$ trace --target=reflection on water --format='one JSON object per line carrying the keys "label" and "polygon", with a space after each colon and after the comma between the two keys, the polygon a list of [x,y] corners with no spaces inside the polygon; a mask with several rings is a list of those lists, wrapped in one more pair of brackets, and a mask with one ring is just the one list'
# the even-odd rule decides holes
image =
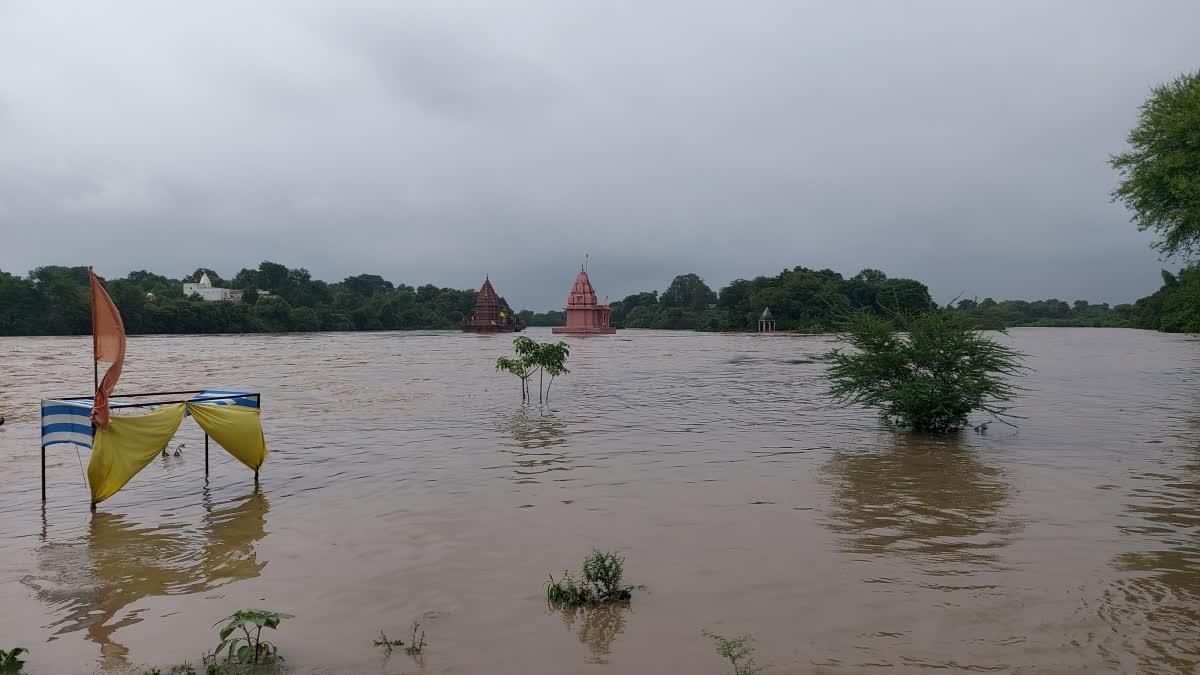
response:
{"label": "reflection on water", "polygon": [[512,442],[504,444],[504,450],[513,456],[514,480],[518,483],[537,483],[540,475],[556,471],[568,471],[571,467],[571,461],[565,453],[555,450],[566,445],[566,424],[547,410],[530,407],[523,408],[517,413],[504,419],[502,423],[502,432],[511,436]]}
{"label": "reflection on water", "polygon": [[267,498],[257,491],[214,508],[205,499],[205,511],[199,528],[177,522],[144,527],[122,514],[99,512],[93,514],[84,540],[78,544],[46,544],[38,550],[39,573],[22,581],[35,589],[38,599],[59,608],[62,618],[50,626],[56,636],[84,629],[88,639],[100,645],[104,668],[125,666],[128,649],[111,639],[116,630],[142,621],[138,611],[120,617],[122,609],[146,597],[204,592],[233,581],[257,577],[268,563],[257,560],[254,545],[266,535],[265,524],[269,504]]}
{"label": "reflection on water", "polygon": [[1132,492],[1128,512],[1137,521],[1119,527],[1124,534],[1145,541],[1150,549],[1117,554],[1112,563],[1116,569],[1132,573],[1110,582],[1099,609],[1100,616],[1111,625],[1140,628],[1121,642],[1125,648],[1141,645],[1145,649],[1136,649],[1139,668],[1147,672],[1197,672],[1200,668],[1200,636],[1196,633],[1200,622],[1200,461],[1192,461],[1173,469],[1170,473],[1142,473],[1135,476],[1138,482]]}
{"label": "reflection on water", "polygon": [[587,663],[602,664],[608,663],[607,658],[617,637],[626,630],[627,616],[630,612],[630,603],[625,601],[617,603],[596,605],[591,607],[571,608],[565,607],[559,610],[564,624],[569,631],[573,631],[578,623],[577,634],[579,641],[587,646],[590,653]]}
{"label": "reflection on water", "polygon": [[962,447],[960,437],[940,438],[917,435],[898,435],[893,446],[881,451],[834,451],[826,467],[834,489],[827,527],[844,537],[841,544],[849,553],[873,555],[897,555],[912,558],[927,570],[936,565],[949,574],[969,572],[973,567],[999,565],[997,550],[1006,545],[1018,524],[1001,513],[1010,497],[1011,488],[1000,469],[983,464],[973,450]]}

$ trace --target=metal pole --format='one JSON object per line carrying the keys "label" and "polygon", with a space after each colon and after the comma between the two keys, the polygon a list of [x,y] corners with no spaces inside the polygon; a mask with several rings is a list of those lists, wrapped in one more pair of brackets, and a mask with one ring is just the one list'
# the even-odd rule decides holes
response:
{"label": "metal pole", "polygon": [[41,485],[42,501],[45,502],[47,498],[46,493],[46,445],[41,445]]}
{"label": "metal pole", "polygon": [[[260,414],[260,426],[261,424],[261,393],[257,393],[255,399],[256,397],[256,408]],[[259,474],[260,468],[255,469],[254,478],[254,482],[256,489],[259,484]]]}
{"label": "metal pole", "polygon": [[209,437],[207,433],[205,433],[205,474],[207,479],[209,473]]}
{"label": "metal pole", "polygon": [[92,330],[93,344],[93,353],[92,357],[94,369],[94,376],[93,397],[98,389],[98,363],[96,356],[97,341],[95,331],[96,307],[96,300],[94,292],[94,273],[89,265],[89,295],[91,307]]}

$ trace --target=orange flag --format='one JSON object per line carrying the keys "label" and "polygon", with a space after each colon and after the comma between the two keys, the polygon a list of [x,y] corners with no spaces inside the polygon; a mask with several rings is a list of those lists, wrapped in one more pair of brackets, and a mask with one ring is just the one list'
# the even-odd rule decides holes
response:
{"label": "orange flag", "polygon": [[122,319],[118,310],[90,267],[89,267],[92,307],[92,321],[94,341],[94,361],[111,363],[96,391],[91,418],[96,427],[108,429],[110,415],[109,399],[122,372],[126,348],[126,338]]}

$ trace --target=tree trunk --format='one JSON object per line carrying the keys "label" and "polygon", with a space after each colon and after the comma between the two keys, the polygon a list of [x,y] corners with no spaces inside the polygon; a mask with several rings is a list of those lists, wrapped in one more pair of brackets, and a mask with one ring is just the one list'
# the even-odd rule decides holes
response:
{"label": "tree trunk", "polygon": [[543,373],[541,369],[539,369],[539,404],[543,404]]}
{"label": "tree trunk", "polygon": [[552,375],[551,379],[549,383],[546,388],[546,403],[548,404],[550,401],[550,389],[552,386],[555,376]]}

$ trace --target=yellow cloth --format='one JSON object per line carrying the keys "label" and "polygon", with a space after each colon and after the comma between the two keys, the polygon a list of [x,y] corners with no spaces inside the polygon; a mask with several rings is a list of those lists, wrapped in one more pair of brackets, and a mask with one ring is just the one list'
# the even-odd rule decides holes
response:
{"label": "yellow cloth", "polygon": [[260,410],[256,408],[228,405],[202,404],[188,404],[188,410],[201,428],[224,449],[252,470],[257,471],[265,461],[267,450],[261,424]]}
{"label": "yellow cloth", "polygon": [[182,422],[186,404],[178,403],[158,408],[144,415],[134,416],[111,416],[108,429],[97,429],[93,441],[93,448],[87,472],[93,503],[98,503],[112,496],[166,447]]}
{"label": "yellow cloth", "polygon": [[96,429],[87,474],[94,504],[109,498],[124,486],[165,448],[180,426],[186,409],[209,436],[243,464],[256,471],[265,461],[267,450],[261,426],[260,409],[228,405],[178,403],[163,406],[143,415],[133,416],[112,416],[108,429]]}

